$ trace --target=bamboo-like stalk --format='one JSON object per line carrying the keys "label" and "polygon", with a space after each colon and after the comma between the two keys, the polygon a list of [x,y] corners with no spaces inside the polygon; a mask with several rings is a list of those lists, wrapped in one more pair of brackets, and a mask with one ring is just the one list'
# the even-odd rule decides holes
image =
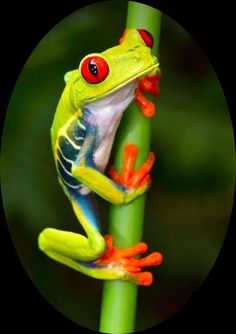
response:
{"label": "bamboo-like stalk", "polygon": [[[136,301],[137,297],[137,286],[132,283],[121,281],[105,281],[104,285],[100,326],[100,331],[104,333],[133,333],[135,326]],[[151,120],[143,116],[136,105],[133,103],[125,113],[118,136],[116,143],[116,147],[115,168],[120,171],[123,160],[123,149],[126,144],[135,143],[139,148],[139,152],[135,167],[139,167],[147,158],[150,147],[150,140]],[[142,237],[143,221],[145,202],[145,194],[128,205],[120,206],[111,206],[110,217],[109,234],[113,235],[116,247],[128,247],[140,242]],[[156,9],[140,3],[129,1],[128,5],[127,28],[138,28],[145,29],[153,35],[154,39],[154,43],[153,54],[157,54],[160,31],[160,23],[161,13]]]}

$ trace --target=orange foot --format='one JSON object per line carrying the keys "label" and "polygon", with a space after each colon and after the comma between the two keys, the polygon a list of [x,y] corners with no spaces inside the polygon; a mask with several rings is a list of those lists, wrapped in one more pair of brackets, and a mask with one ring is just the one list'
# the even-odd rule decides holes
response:
{"label": "orange foot", "polygon": [[151,284],[153,280],[153,275],[149,272],[141,272],[142,268],[148,266],[156,266],[161,264],[162,260],[162,255],[158,252],[154,252],[147,256],[139,259],[135,258],[134,256],[142,254],[147,251],[148,247],[147,247],[146,243],[141,242],[137,244],[132,247],[126,248],[117,248],[113,246],[113,238],[110,234],[105,236],[106,246],[106,250],[104,254],[95,262],[96,267],[104,268],[105,267],[109,268],[111,272],[111,278],[117,278],[130,281],[139,285],[143,285],[147,286]]}
{"label": "orange foot", "polygon": [[133,188],[133,189],[144,186],[148,186],[150,184],[151,180],[149,173],[154,163],[155,159],[154,153],[150,152],[148,158],[141,167],[136,170],[133,169],[135,161],[137,157],[138,153],[138,147],[134,144],[130,144],[125,146],[124,151],[124,160],[122,170],[120,174],[116,172],[113,166],[109,169],[108,174],[112,180],[118,184],[122,185],[127,188]]}
{"label": "orange foot", "polygon": [[143,91],[151,94],[157,98],[159,94],[159,86],[160,74],[159,76],[158,74],[150,77],[147,76],[139,80],[139,82],[138,87],[136,93],[135,100],[145,117],[153,117],[155,114],[155,105],[145,97],[142,93]]}

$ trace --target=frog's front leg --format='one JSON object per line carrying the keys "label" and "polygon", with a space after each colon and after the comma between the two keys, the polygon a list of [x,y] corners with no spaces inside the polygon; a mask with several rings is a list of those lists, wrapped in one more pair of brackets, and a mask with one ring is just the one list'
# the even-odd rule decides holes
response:
{"label": "frog's front leg", "polygon": [[125,147],[124,152],[124,161],[122,171],[120,176],[113,168],[109,171],[110,178],[100,172],[94,163],[92,155],[85,154],[84,158],[82,154],[79,162],[72,167],[72,174],[75,178],[102,197],[111,203],[116,205],[128,203],[144,193],[149,188],[151,180],[149,174],[155,159],[154,155],[151,151],[145,163],[136,171],[132,170],[138,153],[137,145],[131,144]]}

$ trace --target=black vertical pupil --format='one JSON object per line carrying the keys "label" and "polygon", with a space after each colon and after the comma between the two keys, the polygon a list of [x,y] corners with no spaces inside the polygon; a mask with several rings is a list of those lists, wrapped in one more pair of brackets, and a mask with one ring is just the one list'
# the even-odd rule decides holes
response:
{"label": "black vertical pupil", "polygon": [[95,76],[99,75],[98,74],[98,70],[97,66],[94,62],[90,62],[89,65],[89,69],[90,73],[94,75]]}

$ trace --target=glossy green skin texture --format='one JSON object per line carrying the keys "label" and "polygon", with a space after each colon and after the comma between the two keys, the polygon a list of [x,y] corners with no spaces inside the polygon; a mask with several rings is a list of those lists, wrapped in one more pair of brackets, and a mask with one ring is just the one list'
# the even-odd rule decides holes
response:
{"label": "glossy green skin texture", "polygon": [[[96,124],[92,123],[85,115],[85,107],[93,102],[102,101],[122,88],[128,87],[130,83],[156,71],[158,65],[157,58],[151,55],[151,50],[147,47],[136,29],[129,29],[121,44],[98,54],[91,54],[87,56],[99,56],[105,59],[109,67],[109,73],[105,80],[97,84],[88,83],[81,74],[81,68],[82,60],[78,69],[66,73],[65,78],[66,85],[58,104],[51,129],[51,138],[54,157],[57,162],[60,146],[60,137],[69,139],[67,130],[73,121],[78,121],[81,132],[85,126],[83,141],[77,159],[73,161],[70,171],[70,175],[81,184],[113,204],[126,204],[142,194],[147,190],[147,185],[133,189],[119,186],[103,174],[103,170],[97,166],[93,158],[99,145],[102,153],[103,145],[107,144],[106,137],[101,140],[98,132],[107,125],[105,121],[98,119]],[[129,280],[130,276],[126,269],[120,266],[99,266],[96,261],[104,254],[106,246],[105,240],[101,233],[91,201],[90,194],[77,193],[68,188],[59,176],[59,181],[70,201],[77,217],[86,232],[87,237],[76,233],[47,228],[39,234],[39,248],[53,259],[92,277],[103,279],[118,279]],[[118,121],[115,116],[109,120],[115,131]],[[116,105],[120,102],[113,99],[112,103]]]}

